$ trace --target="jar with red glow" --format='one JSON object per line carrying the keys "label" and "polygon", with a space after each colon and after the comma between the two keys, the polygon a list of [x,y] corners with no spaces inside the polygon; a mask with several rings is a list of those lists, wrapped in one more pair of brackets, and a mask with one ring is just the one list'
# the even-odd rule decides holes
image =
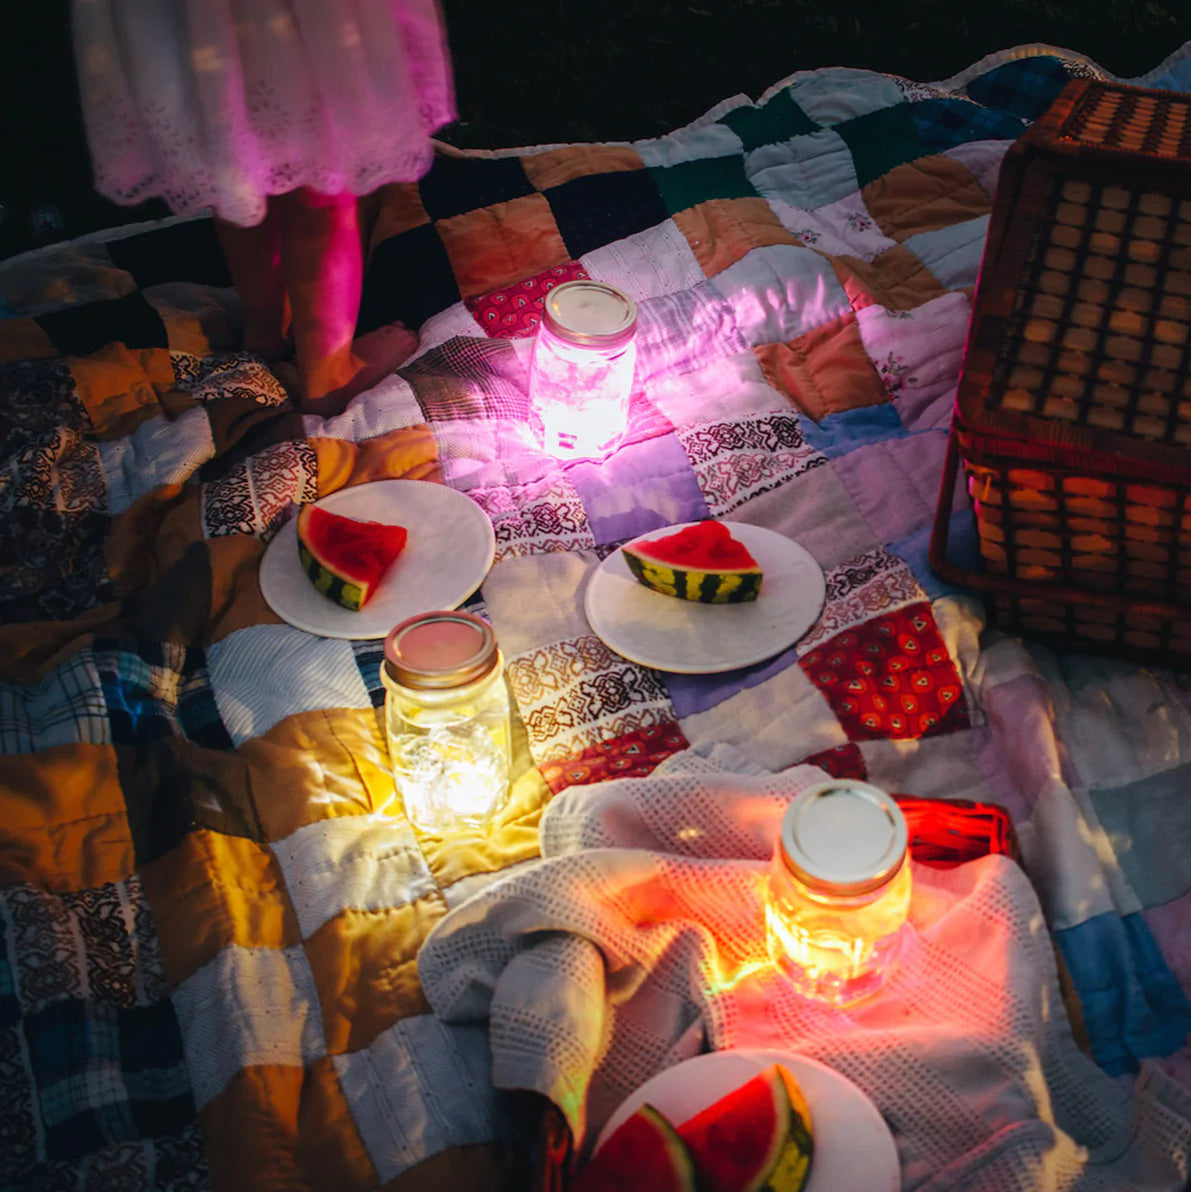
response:
{"label": "jar with red glow", "polygon": [[385,726],[393,775],[410,821],[421,830],[441,834],[454,828],[484,826],[508,798],[511,751],[510,702],[503,674],[503,661],[492,627],[479,616],[461,611],[438,611],[415,615],[397,625],[386,637],[381,677],[385,690]]}
{"label": "jar with red glow", "polygon": [[530,405],[540,425],[544,450],[559,459],[598,458],[613,449],[623,435],[636,364],[635,337],[637,314],[635,301],[613,285],[591,280],[578,280],[560,284],[547,293],[533,352],[530,375]]}
{"label": "jar with red glow", "polygon": [[769,873],[765,909],[767,943],[771,961],[804,996],[839,1006],[850,1005],[877,992],[900,958],[912,893],[905,818],[893,797],[866,782],[830,779],[795,795],[784,814]]}

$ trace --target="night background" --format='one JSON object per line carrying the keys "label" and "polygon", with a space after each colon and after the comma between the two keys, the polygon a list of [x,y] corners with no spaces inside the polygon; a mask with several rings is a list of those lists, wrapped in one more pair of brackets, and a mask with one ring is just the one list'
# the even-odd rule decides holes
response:
{"label": "night background", "polygon": [[[1035,40],[1081,52],[1118,76],[1131,77],[1150,71],[1191,36],[1189,0],[915,0],[847,3],[785,0],[526,0],[516,5],[487,5],[475,0],[445,0],[444,6],[455,69],[460,121],[439,135],[460,148],[496,148],[569,141],[632,140],[664,133],[695,118],[723,99],[740,92],[754,99],[772,84],[797,70],[831,66],[870,68],[927,82],[948,77],[994,51]],[[11,6],[7,17],[5,167],[0,176],[0,257],[123,222],[169,214],[160,202],[120,209],[94,195],[75,85],[67,0],[38,0]]]}

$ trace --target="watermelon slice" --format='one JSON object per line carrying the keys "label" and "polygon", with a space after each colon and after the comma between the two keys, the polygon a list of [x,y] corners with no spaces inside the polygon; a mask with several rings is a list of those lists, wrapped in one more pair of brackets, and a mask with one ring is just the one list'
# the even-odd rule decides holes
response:
{"label": "watermelon slice", "polygon": [[757,600],[764,573],[749,551],[723,523],[705,519],[668,536],[624,546],[622,552],[628,566],[639,582],[660,593],[702,603],[742,603]]}
{"label": "watermelon slice", "polygon": [[677,1132],[687,1148],[699,1174],[700,1188],[709,1192],[800,1192],[807,1180],[813,1155],[810,1109],[793,1075],[780,1064],[774,1064],[679,1127]]}
{"label": "watermelon slice", "polygon": [[612,1133],[570,1186],[572,1192],[697,1192],[695,1170],[685,1147],[669,1121],[651,1105],[644,1104]]}
{"label": "watermelon slice", "polygon": [[298,553],[303,567],[316,588],[331,600],[352,611],[359,611],[373,597],[380,581],[407,543],[407,530],[401,526],[348,518],[314,505],[303,505],[297,519]]}

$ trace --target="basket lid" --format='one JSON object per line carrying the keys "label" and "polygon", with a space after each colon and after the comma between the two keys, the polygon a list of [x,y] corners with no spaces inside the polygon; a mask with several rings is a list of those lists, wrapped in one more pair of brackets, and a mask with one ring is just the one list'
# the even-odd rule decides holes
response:
{"label": "basket lid", "polygon": [[[997,189],[957,394],[957,411],[962,428],[1020,442],[1027,458],[1062,460],[1074,456],[1134,475],[1186,479],[1191,419],[1191,102],[1164,93],[1083,81],[1068,85],[1052,109],[1007,154]],[[1167,147],[1141,154],[1133,145]]]}

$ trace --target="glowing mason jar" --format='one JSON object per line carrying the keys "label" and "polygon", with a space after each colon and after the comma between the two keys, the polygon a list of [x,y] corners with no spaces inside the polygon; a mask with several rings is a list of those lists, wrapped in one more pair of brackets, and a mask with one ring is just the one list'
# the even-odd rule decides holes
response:
{"label": "glowing mason jar", "polygon": [[559,459],[599,457],[614,448],[624,432],[636,363],[636,304],[628,295],[608,284],[588,279],[562,283],[549,291],[544,302],[542,319],[534,346],[530,376],[530,403],[541,422],[544,450]]}
{"label": "glowing mason jar", "polygon": [[899,959],[910,904],[911,881],[905,820],[894,798],[872,785],[850,780],[830,780],[803,791],[791,801],[784,816],[769,873],[766,903],[766,932],[770,958],[803,995],[843,1007],[875,993]]}
{"label": "glowing mason jar", "polygon": [[458,826],[483,826],[508,798],[511,745],[509,696],[503,675],[503,662],[492,627],[480,617],[460,611],[439,611],[415,615],[396,626],[386,637],[381,677],[385,690],[385,723],[392,771],[408,817],[419,829],[440,834]]}

